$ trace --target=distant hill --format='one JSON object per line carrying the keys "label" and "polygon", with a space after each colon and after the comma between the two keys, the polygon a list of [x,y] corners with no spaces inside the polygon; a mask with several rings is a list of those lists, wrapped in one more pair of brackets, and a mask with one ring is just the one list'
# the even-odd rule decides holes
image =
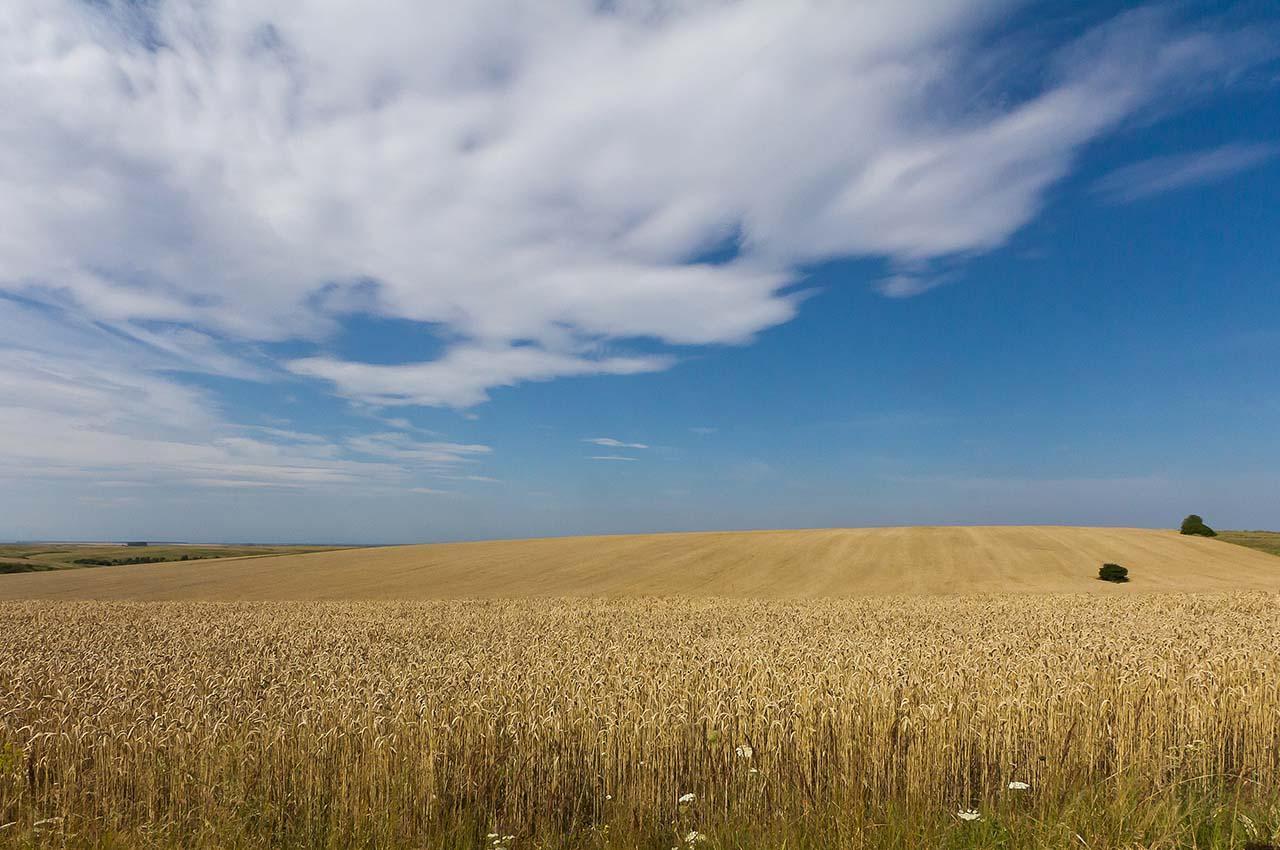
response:
{"label": "distant hill", "polygon": [[[1104,528],[998,527],[922,527],[668,534],[563,538],[350,549],[299,555],[105,567],[0,576],[0,599],[195,599],[224,600],[407,599],[550,596],[721,596],[774,598],[853,595],[1081,592],[1107,594],[1170,591],[1280,590],[1280,558],[1215,539],[1182,536],[1173,531]],[[1109,561],[1128,566],[1132,580],[1122,586],[1096,580],[1099,564]]]}
{"label": "distant hill", "polygon": [[71,569],[218,558],[299,554],[335,548],[321,545],[301,546],[214,544],[191,544],[163,542],[97,543],[35,542],[0,543],[0,573],[38,572],[54,569]]}

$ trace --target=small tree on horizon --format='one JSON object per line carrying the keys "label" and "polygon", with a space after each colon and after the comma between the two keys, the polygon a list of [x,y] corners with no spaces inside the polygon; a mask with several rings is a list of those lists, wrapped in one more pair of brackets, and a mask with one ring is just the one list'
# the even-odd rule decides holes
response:
{"label": "small tree on horizon", "polygon": [[1195,535],[1209,537],[1214,537],[1218,534],[1205,523],[1199,515],[1190,514],[1181,522],[1180,533],[1184,535]]}

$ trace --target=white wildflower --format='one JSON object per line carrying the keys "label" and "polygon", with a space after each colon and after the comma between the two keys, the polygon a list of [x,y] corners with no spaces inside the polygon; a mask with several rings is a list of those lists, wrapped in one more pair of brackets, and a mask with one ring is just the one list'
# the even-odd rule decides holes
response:
{"label": "white wildflower", "polygon": [[609,801],[613,799],[612,795],[608,794],[605,795],[605,801]]}
{"label": "white wildflower", "polygon": [[696,799],[695,794],[691,793],[686,793],[679,797],[678,801],[680,805],[685,805],[693,803]]}
{"label": "white wildflower", "polygon": [[690,831],[685,838],[685,843],[691,845],[705,841],[706,837],[702,834],[696,831]]}
{"label": "white wildflower", "polygon": [[1031,786],[1028,783],[1020,781],[1011,781],[1008,785],[1008,789],[1013,790],[1029,790]]}
{"label": "white wildflower", "polygon": [[957,816],[964,821],[976,821],[980,819],[981,815],[979,811],[975,809],[968,809],[966,810],[960,810]]}
{"label": "white wildflower", "polygon": [[749,771],[750,774],[758,774],[759,770],[755,768],[751,768]]}
{"label": "white wildflower", "polygon": [[490,833],[486,835],[486,838],[491,840],[499,838],[499,834],[497,833]]}
{"label": "white wildflower", "polygon": [[736,753],[738,757],[746,759],[752,758],[754,751],[752,747],[744,744],[745,745],[739,745],[736,749]]}

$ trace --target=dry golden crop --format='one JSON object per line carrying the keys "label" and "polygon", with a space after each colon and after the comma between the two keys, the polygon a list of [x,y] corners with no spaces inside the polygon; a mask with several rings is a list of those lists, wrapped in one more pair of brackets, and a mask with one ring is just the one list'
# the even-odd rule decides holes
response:
{"label": "dry golden crop", "polygon": [[[1164,530],[1046,526],[961,526],[682,533],[507,540],[352,549],[297,555],[7,575],[0,583],[0,600],[242,601],[409,600],[552,597],[613,597],[821,598],[907,594],[1076,593],[1123,596],[1154,592],[1280,592],[1280,564],[1273,556],[1243,546]],[[1124,586],[1097,581],[1099,565],[1110,560],[1130,568],[1132,581]]]}
{"label": "dry golden crop", "polygon": [[[841,846],[910,846],[905,823],[926,825],[955,846],[963,835],[992,842],[1030,823],[1049,844],[1147,842],[1160,824],[1140,813],[1156,802],[1183,810],[1194,798],[1218,801],[1206,817],[1230,820],[1230,836],[1270,837],[1280,759],[1280,597],[1256,594],[1223,596],[894,598],[826,601],[566,600],[382,603],[2,603],[0,619],[0,844],[66,846],[597,847],[748,846],[750,836],[799,836],[787,846],[828,846],[810,835],[818,827]],[[1115,800],[1136,813],[1126,821]]]}

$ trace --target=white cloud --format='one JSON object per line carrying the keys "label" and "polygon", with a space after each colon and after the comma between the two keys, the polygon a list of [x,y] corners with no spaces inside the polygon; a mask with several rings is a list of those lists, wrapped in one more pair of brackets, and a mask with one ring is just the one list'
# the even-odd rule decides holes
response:
{"label": "white cloud", "polygon": [[[1124,15],[1040,61],[1039,76],[1018,71],[1016,98],[1010,68],[989,61],[985,41],[1011,2],[912,0],[835,3],[724,2],[524,4],[487,0],[465,3],[179,0],[158,4],[64,0],[7,0],[0,22],[0,287],[66,306],[132,335],[175,364],[262,379],[273,367],[225,348],[221,341],[325,340],[348,311],[415,321],[450,344],[442,358],[387,366],[316,355],[286,365],[362,403],[467,407],[485,401],[490,389],[570,375],[631,374],[668,368],[671,356],[629,354],[622,348],[639,337],[674,345],[739,343],[795,315],[796,299],[787,292],[805,264],[846,256],[884,257],[913,267],[998,246],[1039,211],[1046,188],[1066,173],[1079,149],[1150,103],[1172,104],[1180,87],[1213,81],[1256,60],[1266,47],[1243,34],[1194,30],[1149,9]],[[890,294],[911,294],[919,283],[886,284]],[[1007,40],[999,50],[1015,56],[1026,47]],[[728,246],[731,262],[707,262]]]}
{"label": "white cloud", "polygon": [[[399,434],[374,434],[351,437],[344,446],[320,435],[271,426],[239,425],[227,419],[211,395],[159,373],[169,360],[135,337],[72,320],[54,323],[48,312],[0,298],[0,321],[9,335],[0,343],[0,480],[60,479],[74,481],[94,480],[113,487],[152,485],[229,489],[278,487],[289,488],[389,484],[408,480],[419,470],[451,469],[490,452],[488,446],[445,442],[420,442]],[[356,455],[374,455],[373,461],[359,459]]]}
{"label": "white cloud", "polygon": [[1116,202],[1128,203],[1179,189],[1222,181],[1236,174],[1261,166],[1280,154],[1280,145],[1264,143],[1245,144],[1236,143],[1188,153],[1155,157],[1117,169],[1095,182],[1095,190]]}
{"label": "white cloud", "polygon": [[586,355],[554,352],[531,346],[509,346],[495,347],[461,346],[454,348],[439,360],[396,365],[366,364],[319,357],[294,360],[286,365],[295,373],[324,379],[333,383],[340,393],[367,403],[382,405],[407,404],[464,407],[480,403],[488,398],[487,389],[529,381],[543,381],[562,376],[611,374],[624,375],[663,369],[671,364],[671,359],[663,356],[594,358]]}
{"label": "white cloud", "polygon": [[[191,420],[175,430],[173,418],[147,422],[154,401],[157,413],[180,414],[178,409],[160,410],[176,386],[116,370],[109,384],[101,381],[98,373],[73,361],[25,359],[13,365],[41,373],[46,391],[43,398],[27,398],[0,408],[0,478],[107,478],[201,486],[308,486],[402,479],[406,471],[397,465],[362,462],[341,457],[334,446],[316,440],[298,443],[264,440],[243,435],[234,425],[216,420],[202,421],[203,411],[189,410]],[[0,366],[0,385],[13,386],[14,371]]]}
{"label": "white cloud", "polygon": [[884,295],[891,298],[904,298],[916,296],[942,285],[948,281],[947,277],[936,275],[922,275],[903,272],[886,277],[877,283],[877,289]]}
{"label": "white cloud", "polygon": [[708,436],[717,433],[718,429],[714,427],[699,426],[701,427],[691,427],[689,430],[693,433],[702,436]]}
{"label": "white cloud", "polygon": [[399,433],[378,433],[358,436],[347,440],[345,445],[358,453],[429,466],[450,466],[471,461],[478,455],[487,455],[491,450],[490,446],[433,441],[418,441]]}
{"label": "white cloud", "polygon": [[193,478],[186,480],[188,484],[200,487],[206,487],[232,489],[267,489],[278,488],[301,489],[306,485],[295,483],[287,483],[279,481],[261,481],[238,479],[214,478]]}
{"label": "white cloud", "polygon": [[632,462],[637,460],[637,458],[617,455],[598,455],[596,456],[591,456],[587,459],[598,461],[609,461]]}
{"label": "white cloud", "polygon": [[602,447],[628,449],[647,449],[649,445],[638,443],[627,443],[613,438],[603,437],[595,438],[584,438],[583,442],[594,444]]}

